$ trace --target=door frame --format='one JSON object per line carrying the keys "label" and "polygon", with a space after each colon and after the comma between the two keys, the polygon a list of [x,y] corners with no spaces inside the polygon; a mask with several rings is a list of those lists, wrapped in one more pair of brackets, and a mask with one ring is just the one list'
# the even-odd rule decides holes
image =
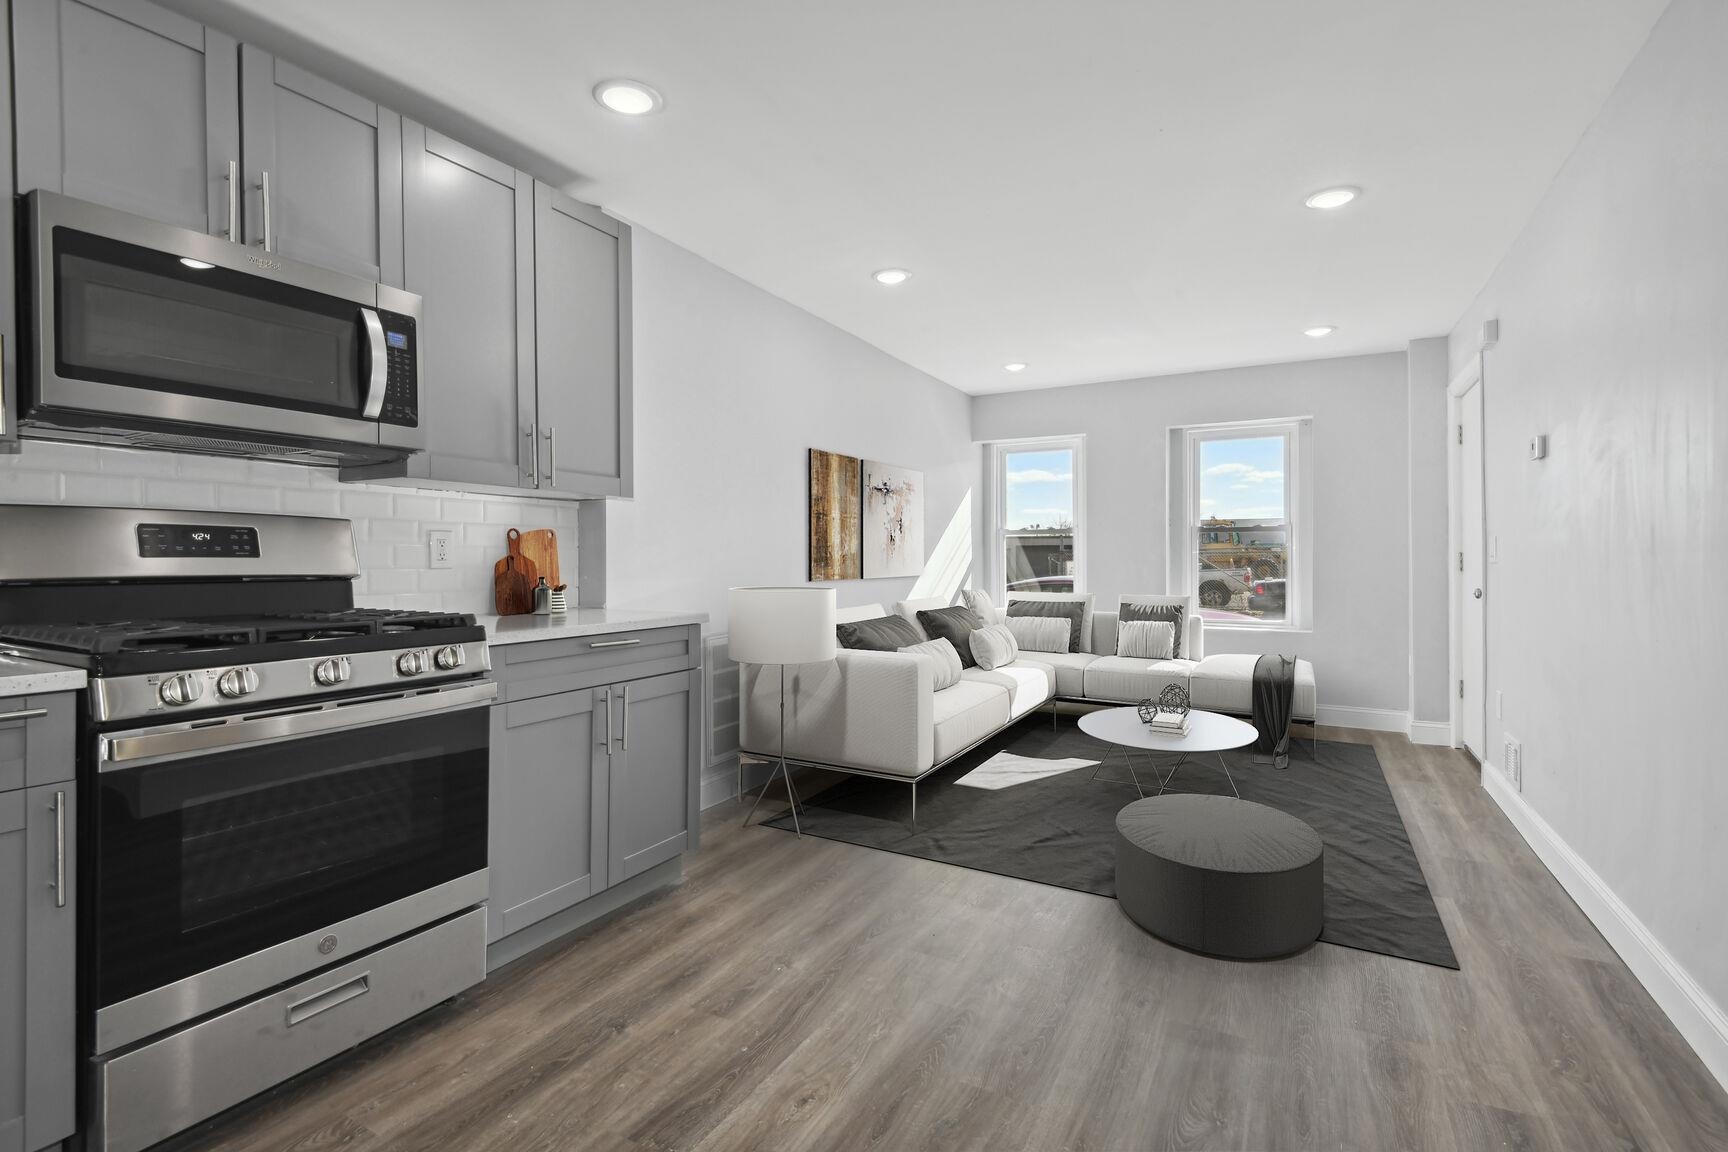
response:
{"label": "door frame", "polygon": [[[1473,389],[1485,389],[1485,347],[1470,356],[1466,364],[1450,381],[1447,388],[1448,534],[1449,681],[1448,686],[1450,739],[1453,748],[1464,748],[1462,699],[1455,687],[1463,677],[1464,593],[1462,575],[1454,559],[1464,543],[1463,476],[1461,444],[1453,430],[1461,426],[1463,399]],[[1482,404],[1483,460],[1481,538],[1475,542],[1483,555],[1482,572],[1484,595],[1488,594],[1489,572],[1486,550],[1487,495],[1486,478],[1486,392],[1479,393]],[[1480,649],[1483,655],[1481,696],[1484,735],[1488,731],[1486,677],[1488,638],[1484,611]]]}

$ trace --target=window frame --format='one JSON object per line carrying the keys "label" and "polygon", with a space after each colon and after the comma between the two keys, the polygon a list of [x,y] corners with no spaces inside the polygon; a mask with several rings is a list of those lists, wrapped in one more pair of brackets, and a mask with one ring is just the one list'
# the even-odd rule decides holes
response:
{"label": "window frame", "polygon": [[1084,435],[1031,438],[990,442],[991,476],[991,515],[989,536],[991,552],[986,565],[990,595],[999,604],[1007,603],[1006,556],[1007,461],[1012,454],[1045,451],[1069,451],[1073,453],[1072,488],[1073,516],[1074,588],[1076,594],[1086,592],[1085,473]]}
{"label": "window frame", "polygon": [[1200,557],[1199,528],[1204,516],[1201,509],[1200,445],[1209,441],[1280,437],[1285,440],[1285,500],[1287,525],[1286,614],[1282,621],[1267,622],[1206,620],[1206,628],[1252,632],[1307,632],[1313,630],[1312,544],[1313,540],[1312,487],[1308,471],[1312,453],[1312,416],[1219,422],[1170,428],[1170,529],[1167,553],[1167,586],[1184,596],[1196,598]]}

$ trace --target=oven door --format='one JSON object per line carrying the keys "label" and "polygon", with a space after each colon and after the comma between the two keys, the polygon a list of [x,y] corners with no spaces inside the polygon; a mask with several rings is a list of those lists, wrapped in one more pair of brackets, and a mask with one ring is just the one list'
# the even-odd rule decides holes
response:
{"label": "oven door", "polygon": [[472,681],[435,690],[98,736],[93,802],[85,808],[93,849],[84,892],[91,908],[86,970],[88,1002],[95,1008],[94,1053],[108,1052],[296,978],[482,902],[487,888],[488,705],[497,693],[495,683]]}
{"label": "oven door", "polygon": [[[381,424],[417,426],[416,317],[379,309],[378,285],[222,240],[38,191],[30,197],[32,244],[33,422],[71,416],[65,423],[124,428],[130,419],[147,431],[167,424],[377,448]],[[418,298],[392,291],[391,305],[418,312]]]}

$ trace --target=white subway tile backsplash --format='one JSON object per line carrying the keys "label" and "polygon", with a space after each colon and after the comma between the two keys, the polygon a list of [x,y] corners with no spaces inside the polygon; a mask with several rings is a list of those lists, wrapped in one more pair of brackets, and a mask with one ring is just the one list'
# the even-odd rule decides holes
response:
{"label": "white subway tile backsplash", "polygon": [[[395,486],[342,484],[332,470],[255,461],[117,449],[28,440],[17,455],[0,455],[0,502],[93,504],[238,512],[273,512],[344,517],[353,521],[361,574],[355,585],[356,602],[377,607],[490,613],[492,609],[492,566],[504,553],[506,527],[558,529],[563,576],[574,575],[578,507],[575,503],[409,489]],[[435,527],[457,531],[451,569],[431,570],[425,533]]]}

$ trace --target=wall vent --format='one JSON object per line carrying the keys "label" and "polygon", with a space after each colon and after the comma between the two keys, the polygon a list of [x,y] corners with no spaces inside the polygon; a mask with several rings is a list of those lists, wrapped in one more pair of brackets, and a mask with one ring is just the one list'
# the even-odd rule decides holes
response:
{"label": "wall vent", "polygon": [[1506,735],[1504,741],[1503,769],[1514,790],[1522,792],[1522,743],[1511,735]]}

